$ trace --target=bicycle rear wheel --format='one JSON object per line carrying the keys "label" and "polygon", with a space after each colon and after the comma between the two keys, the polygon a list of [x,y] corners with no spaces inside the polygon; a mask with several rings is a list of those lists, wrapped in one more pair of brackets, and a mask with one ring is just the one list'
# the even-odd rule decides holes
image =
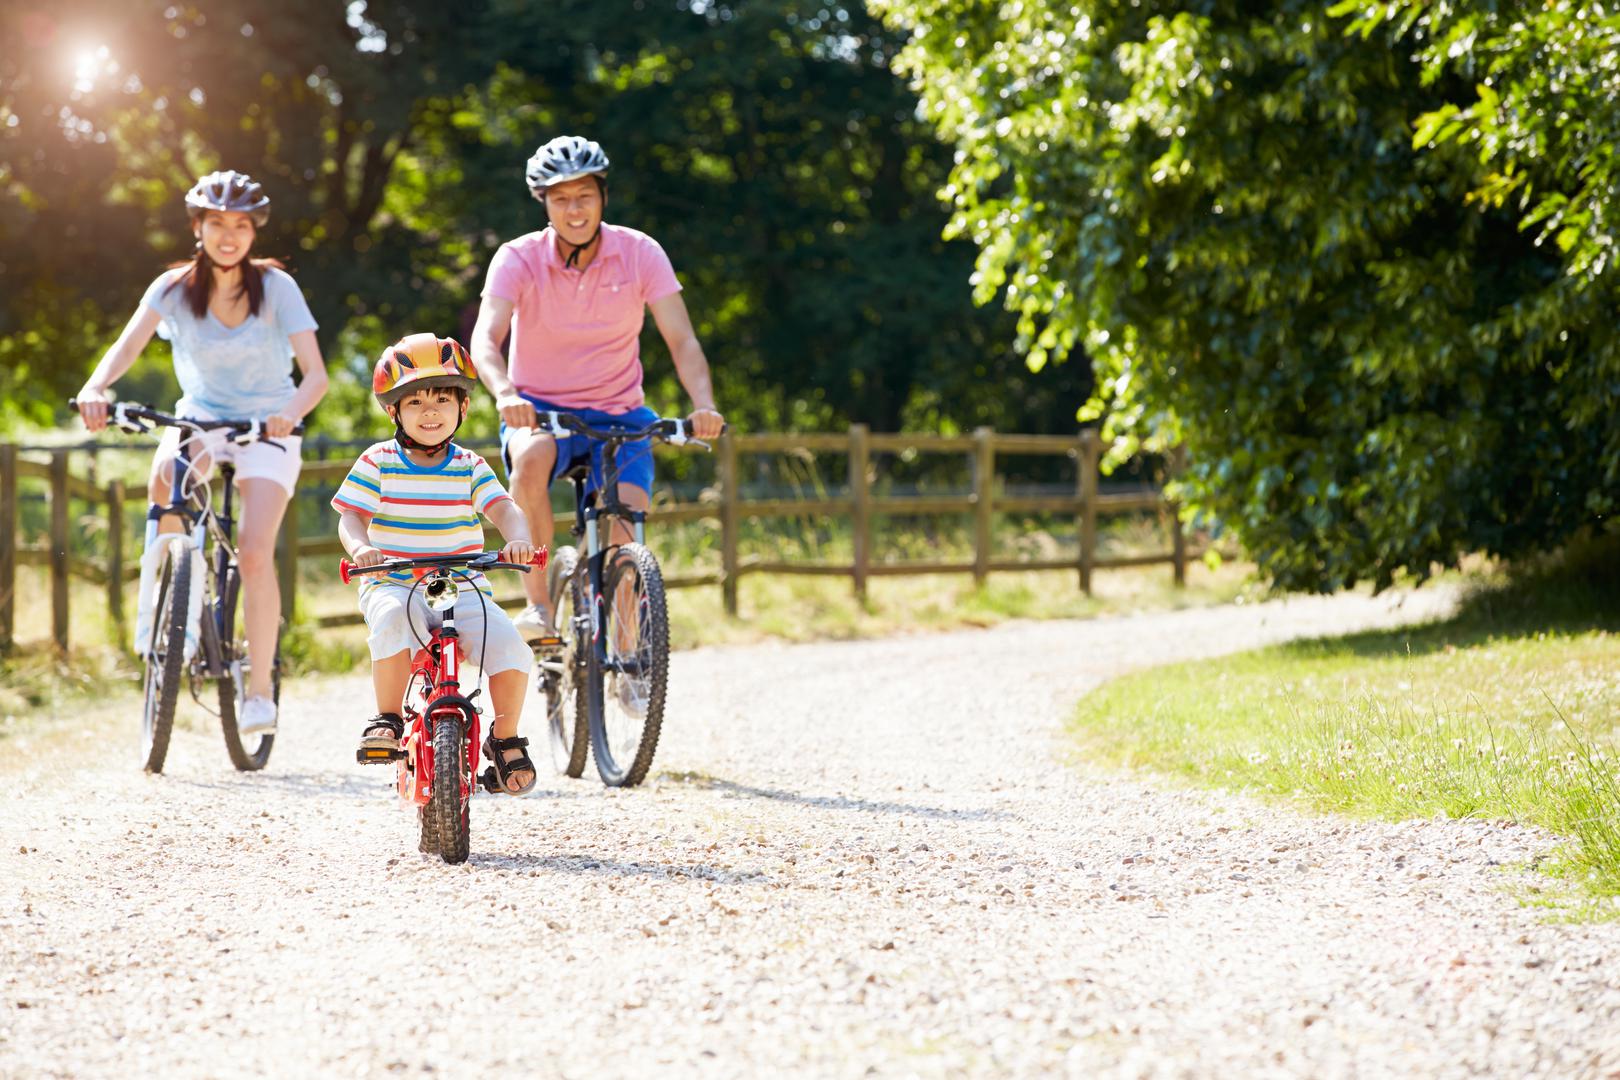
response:
{"label": "bicycle rear wheel", "polygon": [[[238,731],[237,723],[250,681],[251,669],[245,638],[238,631],[237,609],[240,590],[240,575],[232,566],[221,581],[218,615],[219,640],[224,669],[217,682],[219,712],[226,749],[233,766],[240,771],[258,771],[266,765],[274,743],[274,733],[243,738]],[[280,674],[279,638],[272,670],[272,696],[279,706]]]}
{"label": "bicycle rear wheel", "polygon": [[664,585],[657,560],[646,546],[634,543],[621,546],[606,571],[602,616],[603,648],[591,650],[590,695],[591,746],[599,775],[608,786],[633,786],[641,783],[649,770],[660,735],[667,682],[669,630]]}
{"label": "bicycle rear wheel", "polygon": [[551,564],[549,593],[555,614],[554,625],[565,643],[561,657],[542,659],[540,687],[547,704],[548,726],[553,761],[558,773],[577,779],[582,775],[589,750],[589,716],[583,682],[582,666],[588,639],[574,623],[584,607],[583,581],[578,574],[579,553],[573,546],[566,546],[556,552]]}
{"label": "bicycle rear wheel", "polygon": [[454,864],[465,862],[470,850],[469,806],[472,784],[465,733],[468,729],[465,718],[454,714],[441,714],[432,719],[433,771],[430,799],[426,809],[427,824],[437,836],[439,854],[444,862]]}
{"label": "bicycle rear wheel", "polygon": [[157,578],[158,590],[152,613],[151,636],[145,655],[144,694],[140,754],[144,769],[152,774],[162,772],[169,745],[184,662],[184,647],[192,565],[189,542],[181,536],[166,540]]}

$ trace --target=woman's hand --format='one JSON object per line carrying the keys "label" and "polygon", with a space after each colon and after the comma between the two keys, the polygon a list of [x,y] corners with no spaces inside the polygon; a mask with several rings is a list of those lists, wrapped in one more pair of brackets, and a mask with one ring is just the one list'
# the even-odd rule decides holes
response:
{"label": "woman's hand", "polygon": [[374,546],[363,546],[352,552],[351,559],[352,563],[357,566],[370,566],[379,564],[387,560],[386,554]]}
{"label": "woman's hand", "polygon": [[720,436],[724,428],[724,418],[718,410],[711,407],[694,410],[688,419],[692,437],[709,441]]}
{"label": "woman's hand", "polygon": [[526,540],[513,540],[507,542],[501,551],[501,561],[519,565],[528,565],[532,563],[534,556],[534,548],[531,542]]}
{"label": "woman's hand", "polygon": [[77,409],[86,429],[93,434],[99,432],[107,426],[108,408],[110,400],[105,390],[86,385],[76,395]]}
{"label": "woman's hand", "polygon": [[499,396],[496,403],[502,422],[510,429],[527,428],[534,428],[538,426],[538,417],[533,405],[516,392]]}
{"label": "woman's hand", "polygon": [[278,438],[290,435],[297,424],[296,420],[286,415],[276,414],[266,418],[263,424],[265,436],[269,438]]}

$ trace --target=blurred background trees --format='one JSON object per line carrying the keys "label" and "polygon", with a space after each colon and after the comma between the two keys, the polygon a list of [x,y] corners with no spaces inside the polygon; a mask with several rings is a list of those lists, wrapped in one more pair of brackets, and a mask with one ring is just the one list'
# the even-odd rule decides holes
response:
{"label": "blurred background trees", "polygon": [[[608,219],[649,231],[670,250],[730,415],[745,427],[811,429],[863,420],[876,428],[1073,430],[1077,411],[1135,445],[1189,447],[1185,497],[1203,521],[1231,529],[1281,585],[1322,589],[1428,571],[1471,551],[1520,556],[1609,521],[1620,476],[1620,372],[1614,254],[1617,17],[1595,3],[1308,0],[872,0],[871,9],[806,0],[629,0],[625,3],[264,0],[19,0],[0,11],[0,423],[50,424],[160,267],[192,247],[179,197],[196,173],[223,165],[258,175],[276,202],[258,251],[287,257],[314,309],[331,366],[363,376],[380,345],[409,330],[465,331],[495,245],[545,223],[520,174],[535,145],[562,131],[597,137],[615,160]],[[370,430],[363,378],[340,378],[317,424],[336,434]],[[661,344],[648,332],[649,393],[662,408],[683,404]],[[156,344],[124,392],[162,396],[165,347]]]}

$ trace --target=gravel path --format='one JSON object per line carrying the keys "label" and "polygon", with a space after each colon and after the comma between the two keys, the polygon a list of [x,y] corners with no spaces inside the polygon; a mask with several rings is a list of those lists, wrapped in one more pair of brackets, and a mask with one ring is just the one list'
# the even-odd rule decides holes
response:
{"label": "gravel path", "polygon": [[673,1074],[1211,1076],[1620,1076],[1619,926],[1556,924],[1513,898],[1546,881],[1516,868],[1548,847],[1531,831],[1474,821],[1383,824],[1306,817],[1235,797],[1167,789],[1064,760],[1061,726],[1075,699],[1107,677],[1146,664],[1424,617],[1445,609],[1449,594],[1425,590],[1404,602],[1351,596],[853,643],[701,650],[675,656],[667,735],[648,786],[628,793],[546,776],[532,798],[475,800],[472,860],[455,869],[415,853],[414,817],[397,808],[383,770],[352,765],[352,741],[370,695],[364,676],[289,686],[281,740],[266,774],[235,775],[216,733],[180,732],[163,777],[135,773],[127,745],[107,763],[9,765],[0,790],[0,1076],[469,1075],[524,1068],[559,1076]]}

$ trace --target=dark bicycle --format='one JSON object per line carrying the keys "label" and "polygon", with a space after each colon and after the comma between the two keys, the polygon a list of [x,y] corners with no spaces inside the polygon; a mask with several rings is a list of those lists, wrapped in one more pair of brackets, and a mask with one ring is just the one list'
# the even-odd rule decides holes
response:
{"label": "dark bicycle", "polygon": [[[236,726],[250,679],[249,656],[237,613],[241,581],[234,541],[233,492],[234,467],[226,461],[219,464],[224,493],[218,510],[214,506],[210,481],[192,462],[191,438],[212,431],[225,431],[239,445],[268,439],[259,421],[191,419],[173,416],[132,402],[110,405],[108,422],[130,433],[148,434],[158,427],[176,427],[192,436],[182,439],[174,463],[169,505],[155,508],[156,514],[180,516],[185,525],[183,533],[159,535],[165,546],[157,580],[157,599],[153,606],[150,639],[143,645],[144,695],[140,756],[146,772],[161,773],[166,759],[182,675],[186,676],[192,698],[206,711],[220,719],[228,756],[237,770],[254,771],[266,766],[274,741],[274,733],[261,734],[251,748]],[[195,651],[187,657],[186,640],[191,594],[196,589],[203,590]],[[272,696],[279,704],[280,650],[278,637],[272,680]],[[208,682],[216,684],[218,712],[203,703],[201,693]],[[204,552],[202,581],[194,581],[193,551]]]}
{"label": "dark bicycle", "polygon": [[[602,781],[609,786],[635,786],[647,776],[660,737],[668,675],[669,628],[665,590],[660,565],[645,541],[645,513],[626,506],[618,496],[618,453],[625,444],[649,438],[675,445],[709,446],[689,435],[684,419],[661,419],[642,429],[595,428],[569,413],[539,411],[538,429],[561,439],[576,433],[603,442],[603,490],[586,493],[591,459],[585,455],[568,464],[563,474],[574,486],[576,512],[572,531],[580,547],[566,546],[554,551],[549,581],[556,626],[564,644],[559,655],[539,655],[540,691],[546,699],[554,762],[559,772],[576,779],[583,773],[587,742]],[[626,521],[634,538],[630,544],[610,545],[614,519]]]}

